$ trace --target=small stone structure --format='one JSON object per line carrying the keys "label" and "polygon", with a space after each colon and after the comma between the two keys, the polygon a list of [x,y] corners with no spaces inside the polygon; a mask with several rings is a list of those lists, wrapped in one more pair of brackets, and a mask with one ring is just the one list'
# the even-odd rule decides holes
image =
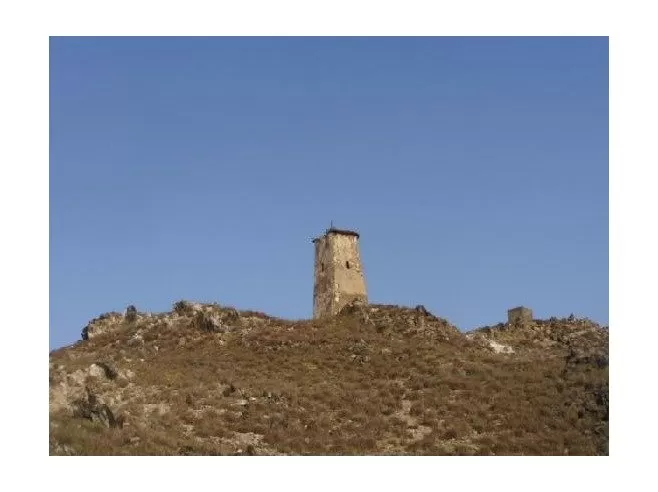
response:
{"label": "small stone structure", "polygon": [[533,318],[533,314],[531,309],[521,306],[508,310],[508,324],[521,324],[527,322],[532,322]]}
{"label": "small stone structure", "polygon": [[134,322],[136,320],[138,316],[138,312],[135,306],[133,305],[129,305],[126,309],[124,317],[125,317],[126,321],[130,322]]}
{"label": "small stone structure", "polygon": [[360,257],[359,244],[359,233],[348,230],[342,230],[331,227],[325,231],[323,236],[313,239],[315,247],[315,275],[313,301],[313,317],[318,318],[337,314],[347,304],[358,302],[367,304],[366,286]]}

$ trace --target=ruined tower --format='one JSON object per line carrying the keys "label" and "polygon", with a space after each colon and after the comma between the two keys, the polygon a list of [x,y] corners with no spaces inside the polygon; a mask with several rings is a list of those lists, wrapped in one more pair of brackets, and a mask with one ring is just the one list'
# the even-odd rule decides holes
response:
{"label": "ruined tower", "polygon": [[315,271],[313,317],[317,318],[338,313],[342,307],[353,301],[367,302],[366,286],[360,256],[358,239],[359,235],[356,231],[342,230],[331,227],[325,231],[324,235],[313,240],[315,247]]}
{"label": "ruined tower", "polygon": [[523,306],[519,306],[508,310],[508,324],[512,325],[513,324],[531,322],[533,321],[533,314],[532,310]]}

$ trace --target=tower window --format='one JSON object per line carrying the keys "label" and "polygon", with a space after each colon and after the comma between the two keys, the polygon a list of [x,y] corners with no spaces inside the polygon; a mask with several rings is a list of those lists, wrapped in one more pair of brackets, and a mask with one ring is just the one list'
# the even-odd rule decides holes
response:
{"label": "tower window", "polygon": [[350,269],[350,262],[348,261],[346,261],[345,265],[347,269]]}

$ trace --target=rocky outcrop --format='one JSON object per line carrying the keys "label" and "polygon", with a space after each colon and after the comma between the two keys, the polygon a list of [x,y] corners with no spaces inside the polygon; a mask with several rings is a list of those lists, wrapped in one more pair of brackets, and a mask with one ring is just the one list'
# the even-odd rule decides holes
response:
{"label": "rocky outcrop", "polygon": [[117,312],[110,312],[102,314],[98,317],[90,321],[83,329],[81,333],[81,337],[83,340],[87,340],[99,335],[110,332],[117,328],[119,322],[123,320],[124,316]]}
{"label": "rocky outcrop", "polygon": [[128,370],[120,371],[111,363],[97,361],[87,367],[68,372],[66,367],[60,364],[50,364],[50,413],[61,411],[69,412],[73,411],[76,402],[84,400],[90,384],[105,386],[109,385],[108,390],[115,390],[117,380],[122,386],[135,374]]}
{"label": "rocky outcrop", "polygon": [[195,312],[192,321],[193,326],[197,329],[208,332],[227,332],[235,330],[239,326],[240,318],[238,312],[234,309],[218,310],[199,310]]}
{"label": "rocky outcrop", "polygon": [[[559,318],[553,317],[546,320],[535,319],[529,322],[512,324],[502,323],[492,326],[486,326],[472,331],[466,334],[467,339],[484,346],[489,346],[495,353],[512,353],[519,350],[544,351],[554,348],[568,353],[567,362],[572,363],[593,363],[600,367],[607,367],[608,341],[608,330],[586,318],[578,319],[572,315],[567,318]],[[510,347],[504,350],[500,347]]]}
{"label": "rocky outcrop", "polygon": [[122,427],[124,422],[123,417],[116,417],[108,405],[103,403],[87,388],[85,397],[80,399],[75,400],[72,404],[74,417],[87,419],[95,422],[99,422],[105,426],[111,428]]}
{"label": "rocky outcrop", "polygon": [[344,307],[339,314],[340,317],[353,317],[366,325],[373,326],[379,333],[389,330],[407,335],[419,335],[443,341],[460,341],[463,337],[462,333],[453,325],[446,320],[435,316],[421,305],[414,308],[392,305],[352,303]]}

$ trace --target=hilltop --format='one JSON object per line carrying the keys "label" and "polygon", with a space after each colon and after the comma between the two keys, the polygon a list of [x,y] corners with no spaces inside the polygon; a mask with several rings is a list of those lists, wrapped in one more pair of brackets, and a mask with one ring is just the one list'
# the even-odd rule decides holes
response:
{"label": "hilltop", "polygon": [[608,330],[587,319],[554,318],[510,325],[503,323],[465,333],[420,306],[413,308],[384,305],[348,305],[338,315],[320,319],[292,321],[218,305],[179,301],[169,313],[107,313],[90,322],[82,331],[82,341],[50,353],[50,454],[173,455],[425,454],[434,455],[608,455]]}

